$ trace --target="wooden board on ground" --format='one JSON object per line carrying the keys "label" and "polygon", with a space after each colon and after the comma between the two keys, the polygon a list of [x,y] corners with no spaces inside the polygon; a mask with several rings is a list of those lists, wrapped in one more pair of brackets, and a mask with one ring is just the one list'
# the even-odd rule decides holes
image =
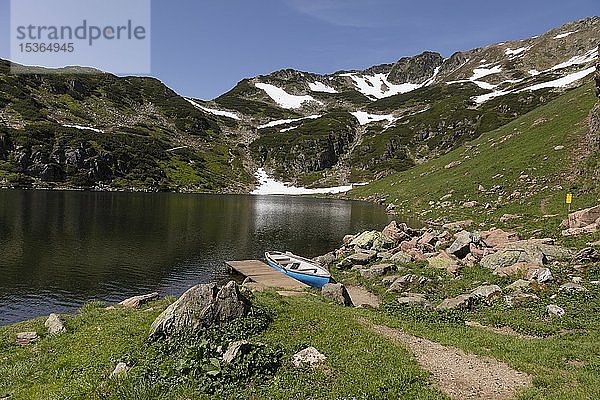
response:
{"label": "wooden board on ground", "polygon": [[249,278],[254,282],[253,286],[258,289],[275,288],[279,288],[289,290],[302,290],[309,287],[309,286],[286,275],[278,271],[264,263],[258,260],[245,260],[243,261],[227,261],[226,264],[234,270],[244,276]]}

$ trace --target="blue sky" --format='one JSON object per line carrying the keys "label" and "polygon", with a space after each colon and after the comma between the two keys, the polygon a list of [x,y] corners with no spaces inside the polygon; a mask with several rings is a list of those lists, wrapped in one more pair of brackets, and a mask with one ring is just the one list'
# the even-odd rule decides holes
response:
{"label": "blue sky", "polygon": [[[329,73],[343,69],[358,69],[389,62],[427,50],[438,51],[445,57],[459,50],[466,50],[497,42],[533,36],[569,21],[598,14],[598,0],[505,0],[501,1],[467,0],[410,1],[398,0],[226,0],[212,1],[190,0],[152,0],[152,74],[181,94],[206,99],[213,98],[233,87],[241,78],[264,74],[287,67],[319,73]],[[0,57],[9,58],[9,0],[0,0]]]}

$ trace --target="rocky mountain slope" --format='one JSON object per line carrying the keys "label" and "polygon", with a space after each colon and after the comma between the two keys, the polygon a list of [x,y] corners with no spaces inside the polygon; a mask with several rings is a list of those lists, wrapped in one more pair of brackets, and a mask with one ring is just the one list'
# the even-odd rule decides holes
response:
{"label": "rocky mountain slope", "polygon": [[340,71],[326,76],[288,69],[242,81],[230,91],[205,105],[214,109],[234,111],[237,124],[251,132],[249,147],[254,160],[276,176],[305,184],[347,183],[368,180],[402,170],[443,154],[449,150],[488,131],[495,129],[551,100],[567,89],[580,85],[591,77],[598,54],[597,33],[600,27],[600,18],[595,17],[570,23],[539,36],[517,41],[500,43],[477,49],[456,53],[446,59],[437,53],[425,52],[414,57],[403,58],[395,63],[375,66],[363,71]]}
{"label": "rocky mountain slope", "polygon": [[155,79],[135,77],[120,78],[109,74],[79,74],[67,69],[58,74],[10,75],[8,62],[0,60],[0,186],[73,187],[138,190],[227,191],[245,191],[247,186],[253,179],[242,166],[242,160],[236,149],[229,146],[226,136],[217,122]]}
{"label": "rocky mountain slope", "polygon": [[598,57],[597,34],[600,29],[600,17],[570,23],[539,36],[456,53],[447,58],[431,51],[364,70],[351,70],[322,75],[288,69],[241,81],[230,91],[211,101],[182,98],[155,79],[132,77],[119,78],[108,74],[76,74],[67,70],[61,74],[16,76],[8,74],[9,62],[0,62],[0,184],[7,185],[69,186],[128,189],[239,192],[249,191],[254,181],[253,175],[258,167],[280,179],[308,186],[328,186],[373,180],[424,163],[509,122],[556,98],[562,93],[592,79]]}

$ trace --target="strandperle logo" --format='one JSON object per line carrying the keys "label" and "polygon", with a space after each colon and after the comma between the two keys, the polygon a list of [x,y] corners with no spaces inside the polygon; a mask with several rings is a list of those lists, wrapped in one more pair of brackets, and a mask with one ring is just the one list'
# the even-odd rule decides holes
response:
{"label": "strandperle logo", "polygon": [[128,20],[126,24],[115,26],[100,26],[89,24],[87,20],[83,20],[82,24],[76,27],[68,26],[37,26],[33,25],[23,26],[18,26],[16,35],[18,40],[46,41],[86,40],[91,47],[96,40],[145,40],[147,37],[146,27],[139,25],[134,26],[133,20]]}
{"label": "strandperle logo", "polygon": [[89,67],[87,68],[71,68],[70,72],[94,73],[98,70],[120,74],[151,74],[150,61],[150,0],[11,0],[11,56],[13,73],[46,73],[63,72],[55,69],[66,67]]}

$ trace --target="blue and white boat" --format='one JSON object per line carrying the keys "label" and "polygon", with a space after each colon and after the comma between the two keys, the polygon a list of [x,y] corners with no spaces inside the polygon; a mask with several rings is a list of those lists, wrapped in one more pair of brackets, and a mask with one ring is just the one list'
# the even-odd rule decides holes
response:
{"label": "blue and white boat", "polygon": [[320,288],[326,284],[332,282],[332,278],[328,270],[312,261],[288,252],[284,253],[280,252],[266,252],[265,257],[268,265],[297,280],[310,286]]}

